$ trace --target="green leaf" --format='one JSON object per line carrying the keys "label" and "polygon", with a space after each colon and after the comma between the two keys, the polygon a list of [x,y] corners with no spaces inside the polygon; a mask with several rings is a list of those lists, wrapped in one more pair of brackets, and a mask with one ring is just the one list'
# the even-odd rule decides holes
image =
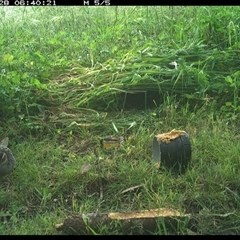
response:
{"label": "green leaf", "polygon": [[6,63],[11,63],[13,61],[14,57],[13,55],[9,54],[4,54],[2,57],[2,61]]}
{"label": "green leaf", "polygon": [[229,106],[233,106],[232,102],[226,102],[225,105],[229,107]]}
{"label": "green leaf", "polygon": [[39,57],[39,58],[41,61],[45,61],[45,57],[39,52],[41,51],[36,51],[34,54]]}
{"label": "green leaf", "polygon": [[22,74],[21,79],[25,79],[29,77],[28,72],[27,74],[26,72]]}
{"label": "green leaf", "polygon": [[232,78],[229,76],[228,75],[225,79],[226,82],[231,83],[233,82]]}

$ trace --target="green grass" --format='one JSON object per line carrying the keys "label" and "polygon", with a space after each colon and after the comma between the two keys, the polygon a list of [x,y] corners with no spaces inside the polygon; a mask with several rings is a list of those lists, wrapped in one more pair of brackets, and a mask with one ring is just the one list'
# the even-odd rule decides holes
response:
{"label": "green grass", "polygon": [[[40,7],[28,8],[1,8],[1,15],[4,20],[1,26],[1,46],[0,50],[1,58],[1,100],[4,104],[1,114],[11,116],[18,112],[19,118],[24,119],[56,105],[73,108],[83,107],[92,108],[100,110],[119,109],[120,93],[138,89],[158,91],[162,95],[168,92],[172,95],[179,94],[183,99],[198,100],[209,96],[219,103],[219,112],[226,114],[232,119],[239,110],[239,100],[238,95],[239,79],[239,38],[238,34],[239,22],[238,16],[239,8],[227,7],[174,7],[171,11],[166,7],[135,7],[53,7],[44,9]],[[179,66],[175,69],[171,62],[176,62]]]}
{"label": "green grass", "polygon": [[[60,223],[65,217],[74,213],[128,211],[166,207],[174,208],[188,213],[201,215],[193,229],[197,234],[240,233],[236,225],[239,221],[239,200],[228,188],[239,195],[238,167],[239,161],[239,143],[236,129],[219,120],[214,120],[200,111],[193,115],[180,107],[173,111],[166,108],[157,110],[162,117],[156,118],[151,110],[140,113],[127,112],[114,117],[110,117],[102,124],[103,128],[109,129],[109,133],[114,133],[112,126],[106,121],[112,119],[118,127],[124,122],[126,128],[133,120],[137,123],[127,135],[129,139],[124,146],[123,151],[108,154],[103,152],[100,145],[100,139],[106,135],[100,129],[94,128],[85,129],[78,126],[74,135],[68,131],[52,135],[21,138],[17,144],[12,140],[11,148],[18,161],[18,166],[12,174],[1,180],[1,215],[8,214],[1,228],[1,234],[56,234],[55,224]],[[157,170],[152,159],[152,139],[155,134],[173,129],[174,128],[187,130],[191,138],[193,156],[189,169],[185,174],[177,177],[162,168]],[[103,190],[103,200],[100,204],[99,196],[100,188],[95,156],[93,152],[94,147],[102,158],[100,162]],[[205,221],[204,214],[229,214],[233,214],[220,220],[215,224],[215,217],[210,217],[211,221]],[[175,231],[180,234],[187,233],[186,223],[182,222]],[[81,168],[86,161],[93,166],[89,171],[81,174]],[[133,191],[122,194],[123,190],[140,184],[144,185]],[[169,110],[175,118],[169,118]]]}
{"label": "green grass", "polygon": [[[190,230],[197,234],[240,234],[239,199],[240,191],[238,166],[240,153],[239,132],[239,11],[239,7],[151,7],[133,7],[15,7],[0,7],[0,14],[2,21],[0,28],[0,102],[0,137],[10,136],[10,148],[17,160],[17,168],[9,175],[0,179],[0,234],[6,235],[29,234],[63,234],[55,229],[55,225],[62,222],[65,217],[78,213],[131,211],[155,208],[170,207],[193,215],[192,220],[180,220],[176,227],[168,228],[165,223],[160,221],[156,230],[151,234],[190,234]],[[169,131],[175,128],[184,130],[189,134],[192,146],[192,157],[190,165],[186,173],[177,177],[163,167],[157,170],[152,157],[152,140],[156,134]],[[148,98],[156,106],[152,109],[134,110],[127,111],[124,107],[130,104],[125,97],[138,90],[156,92],[160,100]],[[101,138],[109,135],[118,135],[127,137],[122,150],[109,154],[104,152],[100,143]],[[118,222],[115,226],[102,226],[92,231],[96,234],[125,234]],[[121,193],[127,189],[138,185],[142,186],[132,191]],[[91,164],[91,168],[82,174],[82,167]],[[97,168],[96,151],[102,157]],[[169,63],[176,61],[177,69]]]}

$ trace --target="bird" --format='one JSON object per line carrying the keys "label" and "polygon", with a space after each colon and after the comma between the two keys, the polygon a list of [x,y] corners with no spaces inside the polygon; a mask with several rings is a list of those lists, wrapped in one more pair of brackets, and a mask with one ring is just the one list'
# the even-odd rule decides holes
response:
{"label": "bird", "polygon": [[16,160],[12,153],[12,151],[7,147],[8,145],[8,141],[9,141],[8,137],[5,137],[0,143],[0,178],[12,172],[16,165]]}

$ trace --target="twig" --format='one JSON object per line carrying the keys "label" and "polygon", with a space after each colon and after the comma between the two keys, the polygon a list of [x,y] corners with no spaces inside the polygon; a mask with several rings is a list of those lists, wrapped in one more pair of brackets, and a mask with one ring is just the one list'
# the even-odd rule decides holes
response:
{"label": "twig", "polygon": [[235,192],[230,189],[230,188],[218,183],[211,181],[207,181],[213,183],[221,187],[225,188],[225,190],[226,190],[232,194],[239,200],[240,200],[240,198]]}
{"label": "twig", "polygon": [[205,216],[210,217],[227,217],[234,214],[236,212],[231,212],[233,213],[218,214],[208,214]]}
{"label": "twig", "polygon": [[100,165],[100,158],[96,149],[94,147],[93,151],[96,157],[96,162],[98,174],[99,182],[99,186],[100,190],[99,188],[100,194],[99,192],[100,196],[99,198],[100,204],[103,199],[103,192],[102,177]]}
{"label": "twig", "polygon": [[121,194],[131,191],[138,188],[142,186],[144,186],[144,184],[139,184],[141,185],[137,185],[129,188],[122,191]]}
{"label": "twig", "polygon": [[226,190],[231,193],[239,200],[240,200],[240,197],[234,192],[229,188],[227,187],[225,187]]}

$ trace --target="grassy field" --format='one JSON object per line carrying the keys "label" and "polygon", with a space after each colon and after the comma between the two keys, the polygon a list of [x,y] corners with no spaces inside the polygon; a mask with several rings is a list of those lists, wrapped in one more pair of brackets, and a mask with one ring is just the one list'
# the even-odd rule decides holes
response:
{"label": "grassy field", "polygon": [[[96,212],[100,213],[139,210],[159,208],[172,208],[192,215],[193,222],[188,219],[180,220],[176,227],[168,229],[161,221],[154,234],[240,234],[240,196],[239,165],[240,159],[239,108],[239,42],[239,7],[146,7],[0,7],[0,15],[2,22],[0,29],[0,117],[0,138],[10,137],[10,148],[17,160],[17,167],[11,174],[0,179],[0,235],[27,234],[64,234],[57,231],[55,226],[71,214]],[[188,169],[185,174],[177,176],[172,174],[162,166],[157,169],[152,156],[152,141],[156,134],[170,131],[175,128],[184,130],[189,134],[192,147],[192,158]],[[110,135],[124,136],[126,140],[121,150],[110,153],[103,152],[100,142],[101,138]],[[108,225],[100,227],[89,233],[100,234],[126,234],[122,229]],[[132,104],[139,91],[149,91],[147,99],[142,95]],[[139,186],[135,190],[123,192],[134,186]],[[126,97],[130,95],[134,97],[129,102]],[[137,107],[144,102],[142,109]]]}

